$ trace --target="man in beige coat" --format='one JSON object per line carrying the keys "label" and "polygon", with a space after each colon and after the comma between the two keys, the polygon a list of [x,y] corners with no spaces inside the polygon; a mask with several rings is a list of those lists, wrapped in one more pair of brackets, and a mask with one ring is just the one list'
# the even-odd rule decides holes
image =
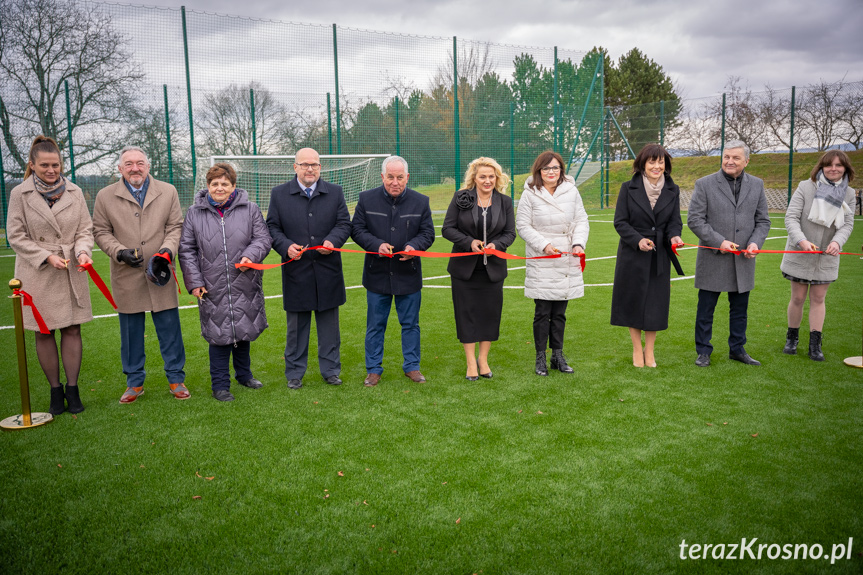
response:
{"label": "man in beige coat", "polygon": [[93,217],[94,237],[97,244],[109,256],[112,290],[118,308],[121,333],[121,361],[127,380],[127,388],[119,403],[132,403],[144,392],[146,350],[144,346],[145,312],[151,312],[171,393],[178,399],[187,399],[190,395],[184,384],[185,355],[178,309],[178,292],[173,282],[161,287],[147,279],[145,271],[150,258],[157,253],[165,254],[172,260],[178,249],[183,219],[177,191],[174,186],[149,177],[150,162],[141,148],[127,145],[120,153],[118,168],[122,176],[121,180],[100,190],[96,198]]}

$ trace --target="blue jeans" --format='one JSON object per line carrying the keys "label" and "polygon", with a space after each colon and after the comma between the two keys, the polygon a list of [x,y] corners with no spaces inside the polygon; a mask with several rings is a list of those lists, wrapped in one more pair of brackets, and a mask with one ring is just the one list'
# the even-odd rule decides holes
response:
{"label": "blue jeans", "polygon": [[[714,349],[711,343],[714,311],[721,292],[716,292],[700,289],[698,293],[698,301],[695,328],[696,353],[710,355]],[[749,292],[728,292],[729,308],[729,336],[728,341],[730,354],[743,354],[746,341],[747,315]]]}
{"label": "blue jeans", "polygon": [[365,339],[365,360],[367,373],[383,374],[382,364],[385,335],[388,320],[394,298],[399,322],[401,326],[401,336],[403,359],[403,371],[407,372],[420,369],[420,329],[418,324],[421,301],[421,291],[405,295],[379,294],[367,290],[367,331]]}
{"label": "blue jeans", "polygon": [[[169,383],[183,383],[185,379],[184,367],[185,363],[185,354],[178,308],[172,308],[158,312],[151,312],[152,320],[155,328],[164,365],[165,374]],[[132,314],[118,313],[121,335],[121,360],[128,387],[142,387],[146,376],[145,367],[146,359],[144,341],[146,311]]]}
{"label": "blue jeans", "polygon": [[232,356],[236,380],[240,382],[247,382],[253,378],[250,366],[250,341],[240,341],[235,344],[219,345],[210,344],[209,349],[211,382],[213,391],[230,389],[230,360]]}

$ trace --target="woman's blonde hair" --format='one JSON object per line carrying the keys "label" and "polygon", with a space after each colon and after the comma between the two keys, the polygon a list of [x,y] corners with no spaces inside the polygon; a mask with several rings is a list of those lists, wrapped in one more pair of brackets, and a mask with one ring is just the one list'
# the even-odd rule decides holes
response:
{"label": "woman's blonde hair", "polygon": [[468,189],[474,188],[476,184],[475,181],[477,172],[480,167],[490,167],[494,170],[496,178],[495,186],[495,190],[502,193],[506,189],[510,182],[509,176],[504,173],[499,163],[492,158],[484,157],[479,157],[472,161],[469,165],[464,178],[463,188]]}

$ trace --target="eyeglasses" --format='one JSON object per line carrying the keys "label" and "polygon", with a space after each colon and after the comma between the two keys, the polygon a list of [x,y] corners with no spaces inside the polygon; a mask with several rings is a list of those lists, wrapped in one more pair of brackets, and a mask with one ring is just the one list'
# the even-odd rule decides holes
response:
{"label": "eyeglasses", "polygon": [[305,170],[316,170],[322,167],[320,163],[302,163],[300,164],[294,164]]}
{"label": "eyeglasses", "polygon": [[549,173],[558,172],[561,170],[561,166],[548,166],[541,168],[541,172],[545,173]]}

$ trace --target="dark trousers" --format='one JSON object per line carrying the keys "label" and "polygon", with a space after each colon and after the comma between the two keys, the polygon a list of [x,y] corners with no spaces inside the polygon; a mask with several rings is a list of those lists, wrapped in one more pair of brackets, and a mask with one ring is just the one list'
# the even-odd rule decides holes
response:
{"label": "dark trousers", "polygon": [[565,313],[569,300],[556,301],[542,300],[536,299],[535,304],[535,312],[533,324],[535,347],[537,351],[545,351],[550,342],[551,349],[563,349],[566,318]]}
{"label": "dark trousers", "polygon": [[[185,379],[184,367],[185,363],[185,354],[178,308],[173,308],[150,314],[157,334],[160,350],[164,363],[164,370],[169,383],[183,383]],[[121,336],[121,360],[128,387],[139,387],[144,385],[146,375],[145,368],[146,355],[144,342],[145,328],[145,312],[129,314],[118,313]]]}
{"label": "dark trousers", "polygon": [[302,379],[307,369],[311,320],[312,312],[315,316],[318,342],[318,358],[320,374],[325,378],[335,375],[339,375],[341,371],[340,352],[340,336],[338,306],[327,310],[296,312],[286,312],[287,327],[286,332],[285,363],[285,372],[287,380],[296,379]]}
{"label": "dark trousers", "polygon": [[[696,353],[711,355],[713,348],[711,343],[713,319],[716,305],[721,292],[716,292],[700,289],[698,293],[698,301],[695,328]],[[728,292],[729,308],[729,336],[728,341],[730,354],[743,354],[746,341],[747,315],[749,292]]]}
{"label": "dark trousers", "polygon": [[230,360],[232,355],[236,381],[245,382],[253,378],[250,366],[250,341],[240,341],[235,344],[219,345],[210,344],[209,348],[210,366],[210,373],[213,391],[230,389]]}

